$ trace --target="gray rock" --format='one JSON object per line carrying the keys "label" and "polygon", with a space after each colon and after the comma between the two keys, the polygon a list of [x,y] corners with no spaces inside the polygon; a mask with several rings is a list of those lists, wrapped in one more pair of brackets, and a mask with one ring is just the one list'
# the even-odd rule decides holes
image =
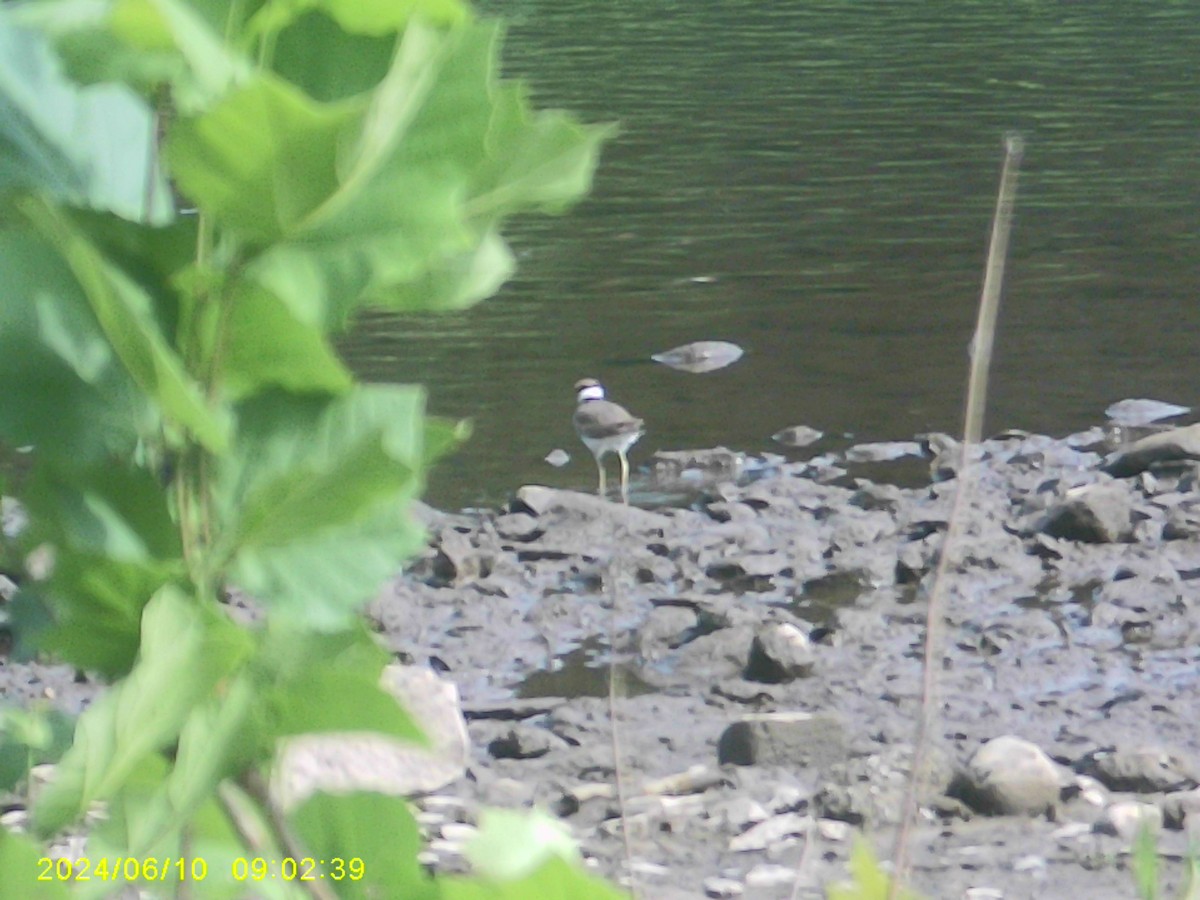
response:
{"label": "gray rock", "polygon": [[923,457],[922,445],[915,441],[890,441],[859,444],[849,448],[845,453],[845,459],[852,463],[881,462],[893,461],[906,457]]}
{"label": "gray rock", "polygon": [[1162,798],[1161,805],[1164,816],[1164,822],[1167,827],[1175,829],[1181,829],[1200,819],[1200,787],[1189,790],[1171,792]]}
{"label": "gray rock", "polygon": [[726,898],[739,897],[744,894],[745,889],[742,883],[734,879],[717,876],[711,876],[703,880],[702,887],[706,898]]}
{"label": "gray rock", "polygon": [[536,518],[526,513],[518,512],[504,515],[497,518],[494,523],[497,535],[506,540],[521,542],[535,540],[544,533]]}
{"label": "gray rock", "polygon": [[832,714],[816,714],[801,712],[777,712],[758,714],[748,714],[726,728],[718,741],[718,759],[720,764],[805,766],[823,770],[847,756],[847,742],[841,720]]}
{"label": "gray rock", "polygon": [[772,435],[772,440],[787,446],[799,448],[811,445],[823,437],[823,432],[805,425],[796,425],[781,430]]}
{"label": "gray rock", "polygon": [[771,817],[756,824],[746,831],[732,838],[729,843],[729,851],[734,852],[743,852],[764,850],[786,838],[805,835],[814,825],[813,817],[794,813],[786,813]]}
{"label": "gray rock", "polygon": [[1144,828],[1156,835],[1163,828],[1164,813],[1157,805],[1136,801],[1119,801],[1107,807],[1101,820],[1096,824],[1095,831],[1115,835],[1131,842]]}
{"label": "gray rock", "polygon": [[1116,477],[1128,477],[1136,475],[1154,466],[1171,463],[1200,460],[1200,423],[1147,436],[1112,454],[1104,461],[1103,470]]}
{"label": "gray rock", "polygon": [[667,605],[653,608],[637,633],[637,646],[640,657],[647,662],[658,661],[683,644],[696,628],[699,620],[696,610],[687,606],[675,605]]}
{"label": "gray rock", "polygon": [[797,870],[792,867],[768,863],[760,863],[745,874],[745,883],[747,887],[759,888],[764,889],[792,885],[797,877]]}
{"label": "gray rock", "polygon": [[1061,790],[1068,783],[1066,775],[1050,757],[1036,745],[1017,736],[1006,735],[990,740],[976,750],[965,767],[956,774],[949,794],[962,800],[978,812],[989,815],[1024,814],[1039,815],[1053,811],[1059,802]]}
{"label": "gray rock", "polygon": [[794,624],[784,622],[766,624],[757,632],[752,643],[744,676],[748,680],[774,684],[786,683],[812,674],[815,658],[812,646],[807,633]]}
{"label": "gray rock", "polygon": [[740,346],[731,342],[706,340],[694,342],[654,354],[650,357],[655,361],[676,369],[693,373],[704,373],[726,367],[740,359],[744,352]]}
{"label": "gray rock", "polygon": [[1058,503],[1051,507],[1037,526],[1040,531],[1052,537],[1087,543],[1111,543],[1130,539],[1133,529],[1131,497],[1124,488],[1115,484],[1096,484],[1073,489]]}
{"label": "gray rock", "polygon": [[271,783],[272,796],[283,808],[292,808],[317,791],[336,794],[370,791],[400,796],[439,790],[461,777],[466,769],[469,752],[469,742],[455,684],[422,667],[393,665],[384,668],[380,685],[393,694],[424,732],[431,745],[425,748],[372,733],[302,735],[284,742]]}
{"label": "gray rock", "polygon": [[475,743],[484,745],[489,755],[494,759],[507,759],[520,760],[535,759],[545,756],[553,751],[568,748],[569,744],[563,739],[549,730],[526,723],[509,724],[492,721],[485,721],[472,724],[471,735]]}
{"label": "gray rock", "polygon": [[[898,824],[904,813],[904,803],[912,762],[912,746],[905,744],[896,744],[866,755],[847,758],[829,767],[827,771],[827,779],[815,797],[815,807],[822,817],[869,828]],[[930,745],[925,754],[923,775],[920,781],[920,801],[922,806],[940,807],[954,772],[950,755],[940,745]]]}
{"label": "gray rock", "polygon": [[1189,413],[1191,408],[1150,399],[1125,399],[1112,404],[1105,409],[1105,414],[1110,421],[1117,425],[1132,426],[1144,425],[1164,419],[1177,417]]}
{"label": "gray rock", "polygon": [[1123,747],[1095,752],[1076,763],[1076,770],[1093,777],[1110,790],[1138,793],[1162,793],[1189,790],[1198,786],[1195,768],[1185,760],[1160,747]]}

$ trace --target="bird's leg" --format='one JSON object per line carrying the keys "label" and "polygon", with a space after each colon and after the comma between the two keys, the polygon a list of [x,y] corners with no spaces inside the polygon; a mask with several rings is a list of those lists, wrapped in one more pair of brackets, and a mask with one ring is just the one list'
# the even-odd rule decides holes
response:
{"label": "bird's leg", "polygon": [[598,469],[599,477],[598,496],[602,497],[606,497],[606,475],[602,460],[602,456],[597,456],[596,459]]}
{"label": "bird's leg", "polygon": [[623,502],[628,506],[628,488],[629,466],[625,451],[619,451],[619,456],[621,467],[621,493]]}

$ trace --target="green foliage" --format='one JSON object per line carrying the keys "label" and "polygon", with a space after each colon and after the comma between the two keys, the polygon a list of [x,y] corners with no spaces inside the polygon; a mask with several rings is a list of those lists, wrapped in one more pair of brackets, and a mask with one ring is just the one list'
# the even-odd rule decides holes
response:
{"label": "green foliage", "polygon": [[[364,307],[443,311],[476,302],[494,291],[513,267],[499,228],[514,212],[562,210],[587,190],[604,132],[557,113],[534,113],[520,87],[498,79],[499,27],[476,19],[460,0],[278,0],[237,4],[206,0],[37,0],[0,7],[0,266],[7,294],[0,308],[0,444],[35,447],[21,496],[31,523],[10,552],[15,560],[35,551],[47,563],[24,579],[7,615],[22,654],[52,656],[115,682],[74,724],[50,710],[6,711],[0,721],[0,784],[16,788],[34,763],[57,762],[30,815],[33,832],[47,840],[102,803],[106,814],[88,826],[89,857],[203,858],[208,877],[188,885],[189,897],[244,897],[233,860],[301,854],[365,860],[366,877],[327,884],[339,897],[613,897],[612,889],[577,872],[575,850],[541,818],[490,821],[473,855],[479,878],[432,878],[417,864],[418,832],[403,800],[379,795],[316,796],[286,816],[263,787],[282,740],[305,733],[373,731],[420,744],[420,730],[379,683],[389,656],[362,625],[358,612],[424,539],[408,508],[422,489],[429,464],[467,435],[464,425],[427,419],[421,387],[357,384],[334,350],[333,339]],[[129,877],[151,895],[173,894],[181,873],[174,870],[44,886],[39,896],[108,897]],[[0,829],[0,884],[24,884],[45,849]],[[254,883],[256,896],[295,897],[294,884]],[[231,612],[232,595],[252,597],[253,615]],[[199,214],[176,217],[175,188]]]}
{"label": "green foliage", "polygon": [[[1154,829],[1144,823],[1138,830],[1131,847],[1130,864],[1138,896],[1142,900],[1157,900],[1161,895],[1159,887],[1159,858],[1157,844],[1157,835]],[[1186,871],[1184,882],[1179,894],[1179,900],[1200,900],[1200,857],[1193,846],[1185,858]]]}
{"label": "green foliage", "polygon": [[0,790],[12,790],[20,783],[27,780],[30,770],[33,766],[58,760],[71,742],[73,723],[65,714],[43,703],[39,703],[27,709],[16,707],[0,707]]}
{"label": "green foliage", "polygon": [[[849,868],[853,881],[848,884],[829,886],[826,895],[829,900],[890,900],[891,879],[880,865],[867,841],[860,837],[856,841],[850,855]],[[895,896],[900,900],[919,900],[919,895],[901,887]]]}

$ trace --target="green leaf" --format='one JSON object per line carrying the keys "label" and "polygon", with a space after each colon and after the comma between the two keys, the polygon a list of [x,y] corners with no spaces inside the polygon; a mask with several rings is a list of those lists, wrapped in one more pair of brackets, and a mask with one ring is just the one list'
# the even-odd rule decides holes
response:
{"label": "green leaf", "polygon": [[13,620],[20,652],[27,653],[31,644],[81,668],[115,677],[129,671],[138,647],[143,607],[160,586],[184,572],[178,534],[167,508],[165,492],[150,473],[110,462],[93,466],[56,464],[40,458],[27,484],[25,500],[31,516],[30,541],[55,547],[55,564],[48,580],[26,582],[13,604]]}
{"label": "green leaf", "polygon": [[162,564],[122,563],[95,556],[71,555],[58,560],[50,582],[23,587],[13,602],[12,623],[17,635],[19,655],[28,660],[43,652],[86,671],[95,672],[111,679],[124,675],[132,668],[138,649],[142,611],[152,595],[178,571]]}
{"label": "green leaf", "polygon": [[74,726],[73,720],[62,712],[44,703],[37,703],[26,710],[12,705],[0,709],[0,790],[11,791],[22,781],[26,779],[31,766],[58,760],[70,745]]}
{"label": "green leaf", "polygon": [[275,72],[318,101],[328,102],[340,100],[372,90],[388,72],[396,42],[395,36],[374,37],[347,33],[327,16],[319,12],[310,11],[302,14],[277,36],[273,64]]}
{"label": "green leaf", "polygon": [[185,109],[190,109],[210,103],[234,86],[250,77],[250,67],[245,60],[229,52],[221,39],[191,5],[181,0],[116,0],[109,23],[115,36],[136,50],[155,51],[176,50],[184,62],[186,75],[175,82],[175,103]]}
{"label": "green leaf", "polygon": [[375,732],[421,745],[428,745],[427,739],[394,697],[379,686],[379,673],[346,671],[327,667],[307,672],[275,688],[267,698],[269,727],[273,736],[282,737],[321,732]]}
{"label": "green leaf", "polygon": [[291,398],[272,394],[243,404],[239,411],[241,426],[238,446],[221,467],[219,486],[224,533],[228,541],[221,553],[231,558],[231,580],[272,608],[305,626],[327,631],[344,628],[352,613],[375,594],[383,580],[394,574],[404,558],[418,548],[423,537],[406,507],[420,489],[423,451],[423,392],[411,387],[374,385],[328,400]]}
{"label": "green leaf", "polygon": [[402,31],[414,16],[432,24],[453,25],[466,20],[469,15],[469,7],[459,0],[268,0],[251,19],[247,32],[258,35],[276,32],[292,24],[301,13],[311,9],[318,9],[328,14],[346,32],[358,35],[384,35]]}
{"label": "green leaf", "polygon": [[1158,874],[1158,862],[1157,837],[1152,829],[1143,824],[1138,830],[1133,842],[1131,854],[1131,865],[1139,898],[1143,900],[1155,900],[1159,897]]}
{"label": "green leaf", "polygon": [[343,128],[354,115],[358,103],[318,104],[284,81],[264,71],[197,118],[180,120],[171,132],[166,151],[174,175],[184,193],[219,222],[249,241],[266,244],[296,231],[302,221],[337,188],[336,159]]}
{"label": "green leaf", "polygon": [[[848,885],[832,885],[827,890],[828,900],[889,900],[890,878],[879,864],[868,842],[860,837],[855,842],[850,854],[849,868],[854,881]],[[901,887],[896,896],[902,900],[918,900],[918,895]]]}
{"label": "green leaf", "polygon": [[0,269],[4,274],[5,299],[0,305],[0,383],[5,384],[5,398],[0,407],[0,439],[12,446],[37,445],[39,458],[52,457],[77,463],[87,463],[112,452],[129,453],[140,433],[153,427],[154,413],[118,361],[71,272],[51,246],[33,234],[0,229]]}
{"label": "green leaf", "polygon": [[271,746],[255,719],[257,702],[256,687],[248,675],[240,675],[191,711],[181,729],[174,762],[161,781],[135,806],[128,808],[121,842],[125,851],[138,857],[174,855],[173,840],[177,845],[181,833],[204,803],[211,798],[220,782],[239,773],[252,763],[269,755]]}
{"label": "green leaf", "polygon": [[300,320],[340,327],[362,303],[401,309],[443,309],[466,306],[494,292],[512,271],[512,258],[497,229],[505,217],[527,209],[562,210],[588,187],[606,129],[580,126],[563,114],[533,114],[520,87],[496,83],[498,36],[495,26],[472,25],[441,32],[414,21],[405,29],[388,72],[363,100],[323,105],[267,79],[199,119],[176,128],[169,153],[186,192],[252,241],[275,241],[249,262],[246,272],[286,304]]}
{"label": "green leaf", "polygon": [[92,802],[113,796],[156,753],[175,741],[194,707],[208,696],[216,684],[244,660],[250,650],[249,637],[219,612],[201,606],[169,585],[148,602],[143,616],[141,652],[134,668],[126,680],[93,703],[79,718],[74,744],[57,767],[54,780],[43,790],[33,811],[33,824],[39,835],[48,836],[79,817]]}
{"label": "green leaf", "polygon": [[417,900],[438,898],[439,893],[416,858],[422,842],[417,826],[403,799],[379,794],[362,793],[342,796],[314,795],[292,814],[291,819],[310,856],[327,861],[322,871],[331,871],[330,859],[345,859],[348,868],[353,860],[361,861],[364,878],[338,880],[333,886],[342,900],[366,900],[377,897],[390,897]]}
{"label": "green leaf", "polygon": [[535,870],[551,857],[559,857],[576,863],[580,858],[577,844],[566,827],[559,821],[539,811],[522,812],[507,810],[487,809],[481,814],[479,834],[467,845],[466,854],[476,872],[487,878],[498,881],[513,881],[524,877]]}
{"label": "green leaf", "polygon": [[0,193],[15,190],[42,190],[64,201],[113,212],[130,220],[165,222],[172,217],[170,194],[160,173],[153,168],[149,146],[154,134],[153,115],[143,102],[125,86],[108,84],[80,89],[65,78],[43,35],[15,25],[8,6],[0,7]]}
{"label": "green leaf", "polygon": [[585,873],[564,859],[552,856],[544,861],[537,869],[518,880],[510,881],[496,881],[446,877],[437,879],[441,900],[528,900],[533,897],[542,900],[622,900],[628,896],[600,879]]}
{"label": "green leaf", "polygon": [[233,298],[225,352],[220,358],[224,387],[234,399],[241,399],[274,385],[295,393],[341,393],[350,389],[354,380],[317,326],[299,321],[287,307],[271,294],[251,284]]}
{"label": "green leaf", "polygon": [[22,204],[22,209],[43,235],[59,249],[82,289],[102,330],[130,376],[148,394],[153,397],[166,417],[188,428],[205,447],[214,452],[221,452],[228,440],[229,423],[217,412],[210,410],[198,385],[191,379],[154,320],[152,303],[142,288],[106,260],[78,227],[67,217],[46,203],[31,200]]}
{"label": "green leaf", "polygon": [[67,882],[54,879],[39,880],[39,875],[44,871],[38,861],[46,856],[45,850],[25,836],[16,834],[5,828],[0,828],[0,884],[6,885],[6,891],[14,891],[9,896],[42,900],[67,900],[72,896]]}

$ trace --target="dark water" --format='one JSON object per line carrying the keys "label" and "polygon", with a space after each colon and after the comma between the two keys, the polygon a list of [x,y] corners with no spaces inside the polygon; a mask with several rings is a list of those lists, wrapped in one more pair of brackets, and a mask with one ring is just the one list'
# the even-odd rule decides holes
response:
{"label": "dark water", "polygon": [[[519,274],[498,297],[466,313],[435,318],[373,317],[345,345],[351,363],[367,378],[428,383],[434,413],[475,419],[476,438],[435,476],[430,499],[443,507],[497,501],[526,481],[594,487],[594,466],[571,430],[572,383],[586,374],[602,378],[615,398],[646,419],[649,431],[633,452],[635,465],[655,449],[724,445],[746,450],[772,449],[769,434],[797,423],[865,438],[899,438],[927,429],[960,429],[963,385],[1006,130],[1021,132],[1026,141],[988,424],[1064,433],[1098,420],[1106,404],[1131,395],[1194,403],[1200,276],[1200,12],[1193,3],[978,0],[888,2],[493,0],[485,8],[510,20],[505,70],[530,82],[538,105],[568,107],[590,121],[619,121],[621,134],[606,150],[593,196],[563,218],[518,220],[507,231],[522,260]],[[736,340],[748,353],[735,367],[706,375],[686,375],[647,361],[649,354],[689,340]],[[541,457],[560,445],[575,457],[563,471],[550,468]]]}

